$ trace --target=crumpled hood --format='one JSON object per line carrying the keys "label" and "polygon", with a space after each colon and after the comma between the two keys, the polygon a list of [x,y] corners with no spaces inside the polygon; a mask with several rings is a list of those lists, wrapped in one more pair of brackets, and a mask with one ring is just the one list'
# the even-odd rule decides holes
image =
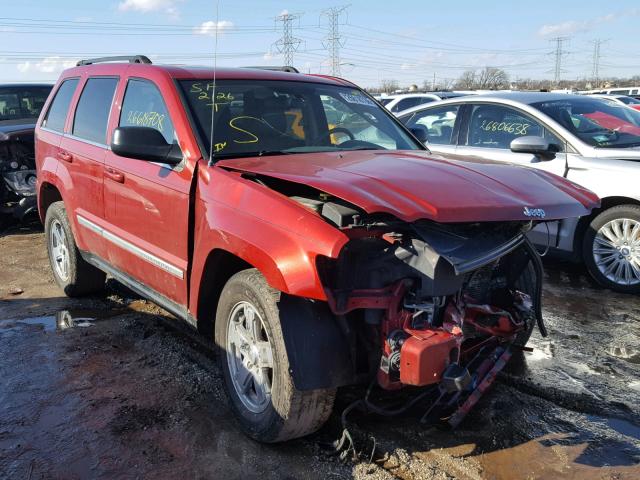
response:
{"label": "crumpled hood", "polygon": [[276,156],[223,160],[215,164],[219,167],[268,176],[308,185],[358,206],[368,213],[389,213],[407,222],[425,218],[439,222],[461,222],[525,220],[556,219],[583,216],[599,205],[598,197],[590,191],[549,173],[529,168],[472,159],[449,159],[423,151],[344,151],[339,153],[333,152],[294,154]]}

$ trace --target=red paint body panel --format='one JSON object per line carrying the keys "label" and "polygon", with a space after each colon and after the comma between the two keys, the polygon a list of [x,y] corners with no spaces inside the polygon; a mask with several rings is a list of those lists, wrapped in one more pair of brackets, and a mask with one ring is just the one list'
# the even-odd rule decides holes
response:
{"label": "red paint body panel", "polygon": [[[108,261],[117,268],[135,278],[144,279],[144,283],[180,305],[188,305],[187,286],[190,192],[195,162],[199,156],[196,142],[188,126],[188,122],[171,78],[166,73],[149,80],[161,91],[180,146],[186,158],[185,165],[175,170],[155,163],[120,157],[109,150],[106,154],[104,184],[104,227],[110,231],[175,268],[174,274],[153,265],[130,250],[116,245],[110,245]],[[129,78],[141,78],[135,68],[129,68],[122,78],[117,91],[109,127],[110,133],[118,126],[121,107]]]}
{"label": "red paint body panel", "polygon": [[209,252],[218,249],[227,251],[243,259],[260,270],[271,286],[286,293],[322,300],[327,299],[316,270],[316,256],[321,255],[335,259],[348,239],[346,235],[325,222],[321,217],[295,202],[254,182],[242,178],[237,174],[217,167],[209,168],[201,160],[196,195],[193,273],[192,271],[190,311],[194,311],[198,301],[198,291],[205,262]]}
{"label": "red paint body panel", "polygon": [[413,151],[357,151],[353,152],[304,154],[220,161],[216,165],[278,178],[309,185],[347,201],[362,208],[369,213],[385,212],[407,221],[425,218],[440,222],[463,222],[525,220],[524,207],[545,209],[547,219],[558,219],[586,215],[599,204],[598,197],[587,190],[568,187],[564,179],[529,168],[483,161],[453,160],[432,156],[429,152]]}

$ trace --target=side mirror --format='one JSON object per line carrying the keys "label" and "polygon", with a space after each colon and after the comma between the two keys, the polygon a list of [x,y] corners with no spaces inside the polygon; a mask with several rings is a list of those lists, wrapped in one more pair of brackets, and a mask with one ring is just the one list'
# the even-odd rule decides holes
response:
{"label": "side mirror", "polygon": [[427,143],[428,139],[428,132],[427,128],[422,125],[416,125],[414,126],[409,128],[409,130],[422,144]]}
{"label": "side mirror", "polygon": [[179,164],[183,158],[182,152],[177,144],[168,144],[162,134],[158,130],[148,127],[127,126],[115,128],[111,144],[111,149],[116,155],[129,158],[162,163],[173,165]]}
{"label": "side mirror", "polygon": [[513,140],[510,145],[510,150],[515,153],[529,153],[535,155],[541,159],[539,160],[550,160],[554,159],[559,150],[557,146],[549,143],[549,141],[541,137],[535,136],[523,136]]}

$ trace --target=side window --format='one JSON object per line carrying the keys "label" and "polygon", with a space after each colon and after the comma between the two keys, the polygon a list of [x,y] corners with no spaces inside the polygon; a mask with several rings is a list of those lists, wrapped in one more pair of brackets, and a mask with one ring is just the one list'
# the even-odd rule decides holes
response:
{"label": "side window", "polygon": [[77,79],[70,79],[63,82],[58,89],[45,117],[41,126],[61,133],[63,132],[65,122],[71,101],[79,80]]}
{"label": "side window", "polygon": [[106,144],[107,126],[113,98],[118,82],[118,78],[89,78],[86,83],[79,100],[74,119],[72,133],[76,137],[101,144]]}
{"label": "side window", "polygon": [[544,129],[542,125],[528,116],[516,110],[509,107],[494,105],[476,105],[472,107],[466,144],[470,146],[488,148],[510,149],[511,140],[523,136],[544,136]]}
{"label": "side window", "polygon": [[460,106],[458,105],[449,105],[436,108],[431,108],[427,110],[416,112],[407,123],[407,127],[412,128],[418,126],[422,126],[427,130],[428,142],[432,144],[453,144],[452,140],[454,127]]}
{"label": "side window", "polygon": [[154,84],[148,81],[132,79],[128,82],[125,94],[120,117],[119,126],[137,126],[154,128],[163,134],[167,143],[171,144],[176,141],[174,130],[167,108],[160,92]]}

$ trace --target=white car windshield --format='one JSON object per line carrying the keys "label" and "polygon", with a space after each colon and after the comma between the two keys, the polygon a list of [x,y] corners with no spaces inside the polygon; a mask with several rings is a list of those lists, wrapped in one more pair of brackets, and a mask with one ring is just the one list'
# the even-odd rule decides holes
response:
{"label": "white car windshield", "polygon": [[640,112],[634,110],[623,105],[610,103],[604,100],[592,98],[572,98],[534,103],[530,105],[541,111],[555,120],[580,139],[592,146],[600,148],[624,148],[640,146]]}

